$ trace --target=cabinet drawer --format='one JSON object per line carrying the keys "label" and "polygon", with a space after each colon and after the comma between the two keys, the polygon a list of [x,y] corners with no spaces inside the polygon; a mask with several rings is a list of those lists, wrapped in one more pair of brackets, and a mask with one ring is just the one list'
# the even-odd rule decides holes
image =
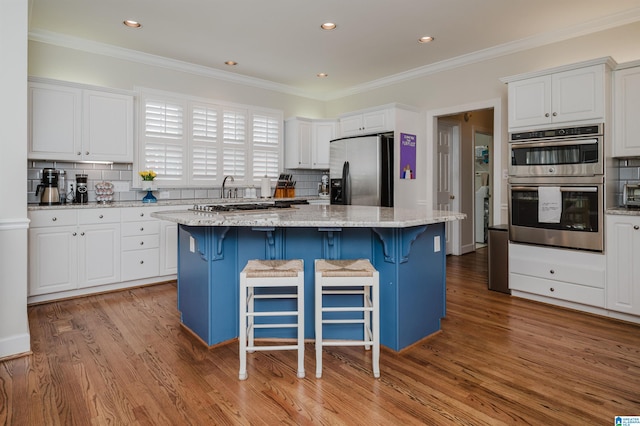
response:
{"label": "cabinet drawer", "polygon": [[79,224],[89,224],[112,223],[120,223],[120,209],[116,208],[103,208],[101,209],[82,209],[78,211],[78,220]]}
{"label": "cabinet drawer", "polygon": [[574,284],[602,289],[605,288],[606,260],[604,255],[570,250],[562,250],[532,246],[525,246],[517,244],[509,244],[509,270],[514,273],[542,279]]}
{"label": "cabinet drawer", "polygon": [[123,252],[122,257],[121,277],[123,281],[159,276],[159,249],[154,249],[139,250],[133,251]]}
{"label": "cabinet drawer", "polygon": [[30,227],[35,228],[44,227],[67,226],[73,226],[77,225],[77,210],[40,210],[29,212],[28,216],[30,220]]}
{"label": "cabinet drawer", "polygon": [[158,234],[159,232],[159,221],[155,219],[153,221],[143,222],[123,222],[121,225],[121,235],[124,237],[145,235]]}
{"label": "cabinet drawer", "polygon": [[511,272],[509,275],[509,287],[510,289],[568,301],[603,308],[605,307],[605,289],[586,286],[565,282],[547,280],[537,277],[519,274]]}
{"label": "cabinet drawer", "polygon": [[151,217],[151,212],[158,210],[153,208],[147,207],[133,207],[131,208],[123,208],[121,214],[122,222],[136,222],[143,221],[158,220]]}
{"label": "cabinet drawer", "polygon": [[150,235],[132,236],[127,237],[123,237],[121,241],[121,249],[124,251],[157,248],[159,247],[159,242],[160,236],[157,234]]}

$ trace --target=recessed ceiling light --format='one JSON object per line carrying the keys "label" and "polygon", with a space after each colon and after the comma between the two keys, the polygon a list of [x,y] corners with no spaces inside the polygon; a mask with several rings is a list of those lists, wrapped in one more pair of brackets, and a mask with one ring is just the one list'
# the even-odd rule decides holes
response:
{"label": "recessed ceiling light", "polygon": [[337,28],[337,25],[334,23],[330,22],[326,22],[321,25],[321,28],[324,30],[333,30]]}
{"label": "recessed ceiling light", "polygon": [[125,26],[133,28],[140,28],[142,25],[138,22],[134,20],[126,20],[122,22]]}
{"label": "recessed ceiling light", "polygon": [[224,63],[229,66],[236,66],[238,63],[234,61],[225,61]]}
{"label": "recessed ceiling light", "polygon": [[329,76],[328,75],[327,73],[319,73],[318,72],[317,77],[321,78],[325,78]]}
{"label": "recessed ceiling light", "polygon": [[418,39],[419,44],[420,43],[428,43],[434,41],[434,37],[428,36],[424,36]]}

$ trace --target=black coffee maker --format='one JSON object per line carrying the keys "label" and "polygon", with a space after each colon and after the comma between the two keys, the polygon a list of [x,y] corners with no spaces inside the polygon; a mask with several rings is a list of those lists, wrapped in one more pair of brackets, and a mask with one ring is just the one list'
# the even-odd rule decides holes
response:
{"label": "black coffee maker", "polygon": [[89,203],[88,202],[87,174],[76,174],[76,190],[74,199],[74,203],[83,204]]}
{"label": "black coffee maker", "polygon": [[61,204],[58,183],[59,174],[58,170],[51,168],[44,168],[42,172],[41,184],[37,186],[35,195],[38,196],[40,193],[40,205],[57,205]]}

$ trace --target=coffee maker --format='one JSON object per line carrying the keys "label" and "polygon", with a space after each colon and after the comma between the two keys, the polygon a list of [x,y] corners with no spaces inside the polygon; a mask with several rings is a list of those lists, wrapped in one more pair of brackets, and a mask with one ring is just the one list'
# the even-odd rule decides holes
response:
{"label": "coffee maker", "polygon": [[60,205],[60,195],[58,185],[59,173],[56,169],[50,168],[46,168],[42,170],[41,184],[37,185],[35,196],[40,195],[40,205]]}
{"label": "coffee maker", "polygon": [[87,174],[76,174],[76,191],[74,199],[74,203],[82,204],[86,204],[88,201]]}

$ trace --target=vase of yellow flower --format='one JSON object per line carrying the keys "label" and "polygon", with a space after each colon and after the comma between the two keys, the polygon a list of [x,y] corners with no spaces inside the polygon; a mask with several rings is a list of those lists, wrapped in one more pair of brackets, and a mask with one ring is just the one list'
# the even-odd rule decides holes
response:
{"label": "vase of yellow flower", "polygon": [[157,202],[156,197],[151,193],[154,188],[153,181],[157,175],[153,170],[146,170],[138,172],[143,181],[143,189],[147,189],[147,193],[144,198],[143,196],[142,203],[153,203]]}

